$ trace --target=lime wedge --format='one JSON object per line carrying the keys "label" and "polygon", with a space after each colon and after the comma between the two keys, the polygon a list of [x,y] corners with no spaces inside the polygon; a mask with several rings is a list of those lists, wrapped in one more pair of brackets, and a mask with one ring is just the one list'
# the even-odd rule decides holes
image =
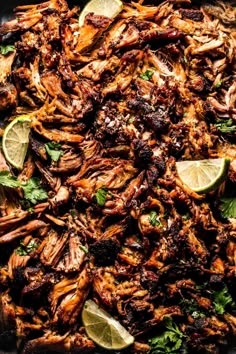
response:
{"label": "lime wedge", "polygon": [[226,158],[220,158],[216,159],[212,159],[193,161],[181,161],[176,163],[176,168],[179,176],[183,183],[189,187],[189,188],[198,193],[205,193],[216,189],[222,183],[226,176],[230,162],[230,159]]}
{"label": "lime wedge", "polygon": [[115,350],[120,350],[125,348],[131,345],[134,341],[134,337],[117,321],[108,313],[101,308],[92,300],[89,300],[85,302],[82,313],[82,319],[87,335],[91,339],[100,346],[106,349]]}
{"label": "lime wedge", "polygon": [[84,22],[85,16],[89,13],[93,13],[97,15],[101,15],[105,16],[109,18],[113,18],[115,17],[122,11],[123,5],[122,1],[118,0],[93,0],[89,1],[80,14],[79,19],[79,26],[82,26]]}
{"label": "lime wedge", "polygon": [[27,152],[29,140],[30,126],[30,117],[26,115],[22,115],[15,118],[5,129],[2,142],[3,150],[6,160],[13,166],[18,169],[22,169],[25,158]]}

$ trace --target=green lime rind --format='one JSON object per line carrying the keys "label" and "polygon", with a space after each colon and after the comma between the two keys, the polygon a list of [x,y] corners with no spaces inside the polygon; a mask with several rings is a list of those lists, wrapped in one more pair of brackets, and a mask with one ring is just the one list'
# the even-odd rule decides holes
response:
{"label": "green lime rind", "polygon": [[176,163],[176,168],[179,176],[182,182],[192,190],[199,194],[207,193],[217,189],[227,177],[228,170],[231,160],[228,158],[222,158],[218,159],[213,159],[194,161],[181,161]]}
{"label": "green lime rind", "polygon": [[95,302],[91,300],[87,300],[83,308],[82,313],[82,321],[84,325],[86,333],[90,339],[94,341],[97,345],[105,349],[112,350],[120,350],[124,349],[133,344],[134,338],[123,326],[108,313],[98,306]]}

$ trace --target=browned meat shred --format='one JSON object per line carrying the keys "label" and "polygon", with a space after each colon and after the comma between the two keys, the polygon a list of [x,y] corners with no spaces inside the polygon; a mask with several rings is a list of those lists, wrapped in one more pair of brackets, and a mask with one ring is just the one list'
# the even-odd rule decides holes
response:
{"label": "browned meat shred", "polygon": [[[0,171],[9,171],[24,183],[36,177],[49,198],[32,203],[25,201],[22,188],[12,189],[0,185],[0,351],[16,346],[19,354],[46,353],[102,353],[101,349],[86,335],[81,319],[81,312],[86,299],[92,299],[120,322],[135,338],[135,343],[123,353],[160,353],[152,350],[152,338],[162,333],[166,317],[171,317],[183,333],[181,349],[165,353],[201,353],[218,354],[221,347],[224,352],[236,333],[235,291],[236,281],[236,218],[227,219],[221,216],[219,199],[226,190],[236,198],[236,1],[175,0],[157,1],[124,1],[123,11],[114,19],[90,13],[86,17],[83,26],[79,27],[78,17],[81,11],[79,7],[70,8],[65,0],[49,0],[36,5],[17,6],[15,19],[0,25],[0,44],[5,45],[14,39],[15,50],[7,55],[0,54],[0,112],[4,119],[0,132],[16,115],[27,114],[31,117],[30,143],[23,170],[19,172],[9,166],[0,149]],[[232,158],[227,180],[217,190],[206,195],[197,194],[182,184],[176,173],[176,161],[227,157]],[[51,147],[59,154],[58,159],[52,158],[47,150]]]}

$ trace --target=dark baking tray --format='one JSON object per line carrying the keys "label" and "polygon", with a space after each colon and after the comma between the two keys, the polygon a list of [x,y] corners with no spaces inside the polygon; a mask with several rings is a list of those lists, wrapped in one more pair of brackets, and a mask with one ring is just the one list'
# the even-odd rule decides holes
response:
{"label": "dark baking tray", "polygon": [[[13,9],[17,6],[21,5],[41,3],[47,0],[0,0],[0,24],[14,17]],[[67,0],[68,3],[70,7],[72,7],[76,5],[81,7],[88,1],[86,0]],[[223,354],[236,354],[236,343],[234,343],[234,345],[227,351]],[[0,354],[17,354],[17,352],[12,350],[8,351],[2,351],[0,348]],[[111,354],[115,352],[113,351],[109,351]],[[100,353],[93,353],[96,354],[100,354],[103,352],[98,352]]]}

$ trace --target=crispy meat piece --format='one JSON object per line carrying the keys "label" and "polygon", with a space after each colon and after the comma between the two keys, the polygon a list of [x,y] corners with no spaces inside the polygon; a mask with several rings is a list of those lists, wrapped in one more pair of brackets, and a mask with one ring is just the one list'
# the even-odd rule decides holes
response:
{"label": "crispy meat piece", "polygon": [[59,261],[60,258],[66,245],[66,242],[69,236],[69,232],[64,233],[60,237],[58,234],[55,230],[51,229],[49,232],[47,237],[44,243],[44,247],[40,256],[40,259],[43,264],[47,266],[56,266]]}
{"label": "crispy meat piece", "polygon": [[[54,316],[53,322],[57,322],[62,323],[67,325],[71,325],[75,324],[77,320],[87,296],[90,289],[91,279],[90,275],[86,267],[79,275],[76,280],[75,287],[70,293],[64,295],[63,299],[61,301],[59,306],[58,306]],[[52,291],[54,294],[55,287]]]}
{"label": "crispy meat piece", "polygon": [[10,348],[14,348],[16,339],[16,324],[15,309],[14,305],[10,296],[7,292],[2,292],[0,295],[0,345],[2,349],[9,350]]}
{"label": "crispy meat piece", "polygon": [[[236,112],[235,21],[235,9],[232,0],[211,2],[186,0],[136,1],[124,1],[122,10],[114,19],[88,12],[82,27],[77,20],[86,1],[69,9],[66,0],[48,0],[37,4],[17,6],[15,19],[0,25],[0,111],[2,118],[0,137],[4,134],[4,129],[16,116],[27,115],[31,120],[30,140],[23,168],[21,172],[9,165],[0,150],[0,350],[9,350],[16,342],[17,354],[86,353],[100,351],[96,344],[86,336],[80,313],[87,299],[91,299],[118,321],[135,337],[134,344],[123,353],[146,354],[162,351],[158,346],[162,340],[167,342],[166,351],[172,345],[174,352],[209,353],[223,352],[236,332],[234,288],[236,269],[236,261],[234,205],[236,176],[235,131]],[[180,180],[176,168],[176,161],[220,158],[231,157],[230,167],[220,187],[210,193],[202,194],[194,192]],[[37,203],[33,205],[23,188],[13,188],[16,180],[32,188],[32,194]]]}
{"label": "crispy meat piece", "polygon": [[40,353],[47,351],[51,352],[68,353],[72,353],[74,354],[83,351],[84,353],[88,353],[93,351],[95,347],[93,342],[84,335],[77,333],[71,334],[67,333],[63,335],[53,332],[47,331],[44,336],[36,339],[30,340],[25,346],[23,350],[23,354]]}
{"label": "crispy meat piece", "polygon": [[90,246],[89,251],[94,257],[95,261],[95,264],[99,266],[108,266],[114,264],[115,261],[118,254],[120,250],[120,246],[117,241],[111,238],[107,238],[109,239],[105,239],[99,240],[94,243]]}
{"label": "crispy meat piece", "polygon": [[0,86],[0,111],[4,111],[8,109],[12,109],[16,107],[17,103],[17,91],[14,85],[10,84],[5,84],[4,86]]}
{"label": "crispy meat piece", "polygon": [[29,221],[26,225],[18,227],[14,230],[7,233],[1,236],[0,237],[0,244],[11,242],[16,239],[19,238],[23,237],[30,234],[32,232],[39,229],[44,227],[48,225],[44,222],[40,220],[31,220],[33,221]]}

